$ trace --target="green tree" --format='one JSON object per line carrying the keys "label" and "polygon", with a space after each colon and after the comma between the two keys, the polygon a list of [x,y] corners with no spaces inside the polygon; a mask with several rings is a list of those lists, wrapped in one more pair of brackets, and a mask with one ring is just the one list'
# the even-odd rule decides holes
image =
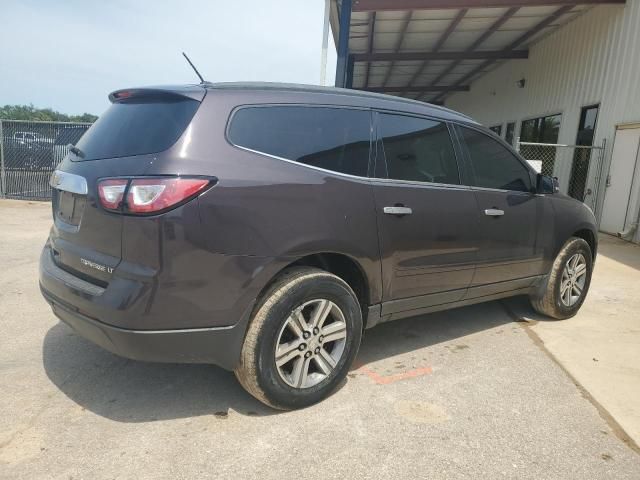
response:
{"label": "green tree", "polygon": [[31,105],[6,105],[0,108],[0,119],[17,120],[46,121],[75,122],[84,122],[93,123],[99,117],[89,113],[85,113],[81,115],[68,115],[55,111],[50,108],[40,109]]}

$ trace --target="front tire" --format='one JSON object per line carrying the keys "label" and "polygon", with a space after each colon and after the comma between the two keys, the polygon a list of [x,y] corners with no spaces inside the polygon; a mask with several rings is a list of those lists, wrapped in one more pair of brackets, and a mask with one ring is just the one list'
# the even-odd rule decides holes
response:
{"label": "front tire", "polygon": [[357,297],[347,283],[335,275],[316,268],[296,268],[285,273],[268,289],[258,302],[244,342],[239,365],[235,371],[235,375],[243,387],[260,401],[274,408],[284,410],[302,408],[323,400],[334,390],[345,377],[357,353],[362,335],[362,313]]}
{"label": "front tire", "polygon": [[539,313],[558,319],[564,319],[572,317],[577,313],[585,299],[590,285],[593,265],[592,250],[584,239],[572,236],[564,245],[554,261],[551,271],[541,294],[530,298],[533,308]]}

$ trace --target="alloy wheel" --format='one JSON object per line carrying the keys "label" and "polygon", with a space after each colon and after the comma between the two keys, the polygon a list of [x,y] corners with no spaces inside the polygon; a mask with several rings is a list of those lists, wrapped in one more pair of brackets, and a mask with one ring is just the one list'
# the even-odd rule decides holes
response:
{"label": "alloy wheel", "polygon": [[309,388],[319,383],[329,376],[338,363],[344,352],[347,338],[347,325],[343,312],[336,304],[326,299],[317,299],[307,302],[293,310],[280,330],[275,350],[275,363],[281,379],[290,386],[296,388]]}
{"label": "alloy wheel", "polygon": [[583,293],[587,277],[587,263],[583,253],[576,253],[568,259],[563,270],[560,288],[560,298],[564,306],[571,307],[579,301]]}

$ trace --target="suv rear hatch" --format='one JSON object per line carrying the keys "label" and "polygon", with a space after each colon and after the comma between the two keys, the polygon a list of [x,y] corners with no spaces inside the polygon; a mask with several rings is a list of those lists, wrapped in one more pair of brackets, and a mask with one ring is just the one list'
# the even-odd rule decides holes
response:
{"label": "suv rear hatch", "polygon": [[107,285],[113,271],[121,261],[123,214],[108,211],[102,207],[97,190],[98,181],[105,178],[145,175],[158,160],[158,154],[170,148],[184,134],[207,91],[201,86],[191,87],[133,89],[116,91],[109,96],[112,104],[82,137],[53,174],[51,181],[54,224],[50,236],[50,242],[54,261],[61,268],[87,281],[103,287]]}

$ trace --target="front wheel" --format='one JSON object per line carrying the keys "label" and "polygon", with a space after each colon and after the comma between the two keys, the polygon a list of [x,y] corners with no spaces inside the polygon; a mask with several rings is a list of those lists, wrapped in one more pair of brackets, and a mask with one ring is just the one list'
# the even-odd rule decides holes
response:
{"label": "front wheel", "polygon": [[531,298],[532,305],[537,312],[558,319],[565,319],[575,315],[584,301],[590,285],[593,265],[592,252],[587,242],[583,238],[572,237],[565,244],[557,256],[554,262],[542,294]]}
{"label": "front wheel", "polygon": [[325,271],[313,268],[299,268],[287,272],[270,287],[259,302],[248,329],[242,351],[240,363],[235,373],[242,386],[257,399],[274,408],[285,410],[306,407],[327,397],[345,377],[357,353],[362,335],[362,315],[360,306],[352,289],[340,278]]}

